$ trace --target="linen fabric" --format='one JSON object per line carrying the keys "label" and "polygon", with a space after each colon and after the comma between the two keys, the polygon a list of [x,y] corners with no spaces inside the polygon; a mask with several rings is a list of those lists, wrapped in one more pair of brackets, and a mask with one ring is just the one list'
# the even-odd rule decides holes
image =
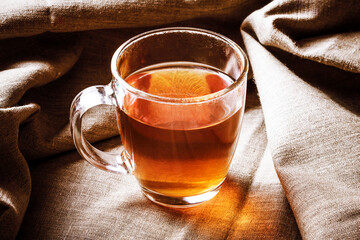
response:
{"label": "linen fabric", "polygon": [[[295,0],[253,1],[248,0],[204,1],[126,1],[78,0],[74,1],[4,0],[0,3],[0,183],[0,239],[251,239],[360,239],[360,5],[355,1],[334,1]],[[120,44],[138,33],[166,26],[192,26],[212,30],[230,37],[246,50],[252,69],[253,79],[249,80],[247,103],[242,131],[237,150],[226,181],[218,195],[210,201],[197,207],[185,210],[168,209],[153,204],[143,196],[133,177],[104,172],[86,163],[74,149],[68,120],[71,101],[81,90],[91,85],[106,84],[111,80],[110,58]],[[87,139],[103,150],[118,151],[120,146],[114,108],[100,107],[87,112],[84,129]]]}

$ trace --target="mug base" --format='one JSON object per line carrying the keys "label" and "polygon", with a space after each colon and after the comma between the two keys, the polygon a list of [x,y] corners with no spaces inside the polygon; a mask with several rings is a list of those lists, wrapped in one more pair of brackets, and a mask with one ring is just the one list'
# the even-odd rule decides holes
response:
{"label": "mug base", "polygon": [[212,190],[202,194],[192,196],[182,197],[171,197],[160,194],[152,191],[145,188],[142,188],[143,192],[144,195],[150,200],[155,203],[166,207],[175,208],[187,208],[196,206],[209,200],[216,196],[219,191],[221,187],[222,183]]}

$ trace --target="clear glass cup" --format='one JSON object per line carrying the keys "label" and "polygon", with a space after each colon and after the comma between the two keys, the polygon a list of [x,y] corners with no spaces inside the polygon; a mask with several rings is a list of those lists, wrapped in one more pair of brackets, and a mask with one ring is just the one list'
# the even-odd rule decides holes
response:
{"label": "clear glass cup", "polygon": [[[241,48],[231,40],[217,33],[200,29],[184,27],[174,27],[155,30],[138,35],[125,42],[115,51],[111,62],[112,80],[107,86],[93,86],[83,90],[74,99],[70,111],[71,130],[76,148],[85,159],[96,167],[110,172],[134,174],[146,197],[156,203],[172,207],[190,207],[209,200],[217,194],[226,176],[237,145],[245,106],[248,65],[247,57]],[[98,150],[85,139],[82,132],[82,117],[87,110],[98,105],[116,105],[119,130],[123,145],[122,154],[115,155]]]}

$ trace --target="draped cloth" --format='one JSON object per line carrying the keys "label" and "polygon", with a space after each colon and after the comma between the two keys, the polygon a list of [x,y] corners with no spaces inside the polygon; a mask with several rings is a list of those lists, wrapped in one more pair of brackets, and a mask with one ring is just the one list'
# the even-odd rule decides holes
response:
{"label": "draped cloth", "polygon": [[[125,1],[81,0],[70,1],[56,0],[2,0],[0,6],[0,239],[157,239],[360,239],[360,6],[357,1],[276,0],[272,1],[228,0]],[[245,49],[250,61],[252,73],[249,83],[246,109],[239,144],[227,178],[219,194],[213,199],[195,208],[179,210],[160,207],[145,199],[132,176],[111,174],[87,164],[74,149],[68,120],[71,101],[77,93],[88,86],[108,83],[111,79],[110,58],[119,45],[136,34],[165,26],[191,26],[212,30],[228,36]],[[109,107],[91,109],[86,115],[85,132],[88,140],[104,150],[117,152],[120,144],[114,108]]]}

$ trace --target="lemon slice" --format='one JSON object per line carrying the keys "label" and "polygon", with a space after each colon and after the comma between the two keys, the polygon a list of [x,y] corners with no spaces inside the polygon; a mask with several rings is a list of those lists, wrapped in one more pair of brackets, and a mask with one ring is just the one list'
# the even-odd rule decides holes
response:
{"label": "lemon slice", "polygon": [[195,97],[210,94],[211,92],[206,79],[207,72],[195,69],[174,69],[166,69],[152,72],[151,75],[150,88],[149,86],[148,92],[151,94],[168,97],[179,98],[191,97]]}

